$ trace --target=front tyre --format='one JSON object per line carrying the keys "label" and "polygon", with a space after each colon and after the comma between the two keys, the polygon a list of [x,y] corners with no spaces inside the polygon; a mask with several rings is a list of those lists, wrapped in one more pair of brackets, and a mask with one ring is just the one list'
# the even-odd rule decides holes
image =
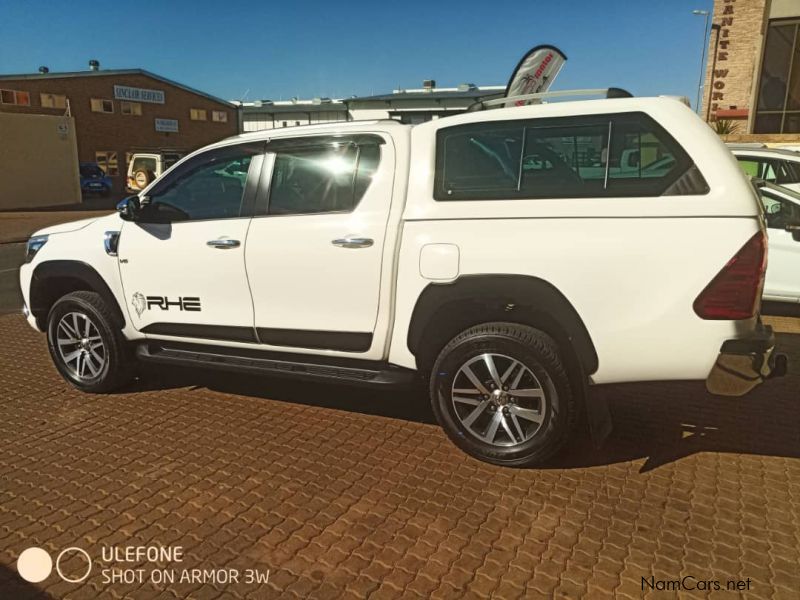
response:
{"label": "front tyre", "polygon": [[49,350],[55,366],[64,379],[82,391],[96,393],[108,392],[123,386],[133,378],[133,363],[124,338],[115,323],[111,309],[98,293],[87,291],[79,291],[65,295],[54,304],[49,313],[47,323],[47,333]]}
{"label": "front tyre", "polygon": [[430,380],[430,392],[433,410],[440,424],[451,439],[467,453],[483,461],[504,466],[531,466],[543,463],[561,449],[574,428],[577,415],[576,404],[568,375],[555,341],[542,331],[521,324],[496,322],[477,325],[459,334],[446,345],[435,361]]}

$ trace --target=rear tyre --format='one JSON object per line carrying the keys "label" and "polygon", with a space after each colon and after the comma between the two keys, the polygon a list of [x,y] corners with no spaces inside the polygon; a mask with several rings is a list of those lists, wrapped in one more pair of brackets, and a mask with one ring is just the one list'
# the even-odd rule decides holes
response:
{"label": "rear tyre", "polygon": [[430,376],[430,393],[433,410],[439,423],[455,444],[475,458],[497,465],[523,467],[540,465],[561,449],[574,429],[578,411],[566,368],[554,340],[542,331],[521,324],[496,322],[474,326],[459,334],[446,345],[436,360]]}
{"label": "rear tyre", "polygon": [[82,391],[96,393],[110,392],[130,382],[133,377],[135,363],[124,337],[114,324],[115,320],[111,309],[99,294],[89,291],[77,291],[66,295],[59,299],[50,310],[47,322],[47,333],[49,350],[55,366],[64,379]]}

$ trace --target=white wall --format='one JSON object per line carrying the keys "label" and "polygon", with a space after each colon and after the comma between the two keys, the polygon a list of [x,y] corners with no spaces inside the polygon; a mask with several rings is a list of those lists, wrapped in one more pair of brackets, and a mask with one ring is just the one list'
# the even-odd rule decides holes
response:
{"label": "white wall", "polygon": [[338,111],[321,111],[323,112],[309,113],[302,112],[294,113],[243,113],[243,132],[263,130],[283,127],[283,122],[286,122],[287,126],[317,124],[341,121],[346,121],[345,113]]}
{"label": "white wall", "polygon": [[769,17],[771,19],[795,17],[800,17],[800,0],[772,0]]}
{"label": "white wall", "polygon": [[74,118],[62,116],[0,112],[0,162],[3,166],[4,176],[0,178],[0,209],[19,209],[81,203],[78,156]]}
{"label": "white wall", "polygon": [[351,120],[370,120],[389,119],[389,110],[379,109],[351,109],[350,112]]}

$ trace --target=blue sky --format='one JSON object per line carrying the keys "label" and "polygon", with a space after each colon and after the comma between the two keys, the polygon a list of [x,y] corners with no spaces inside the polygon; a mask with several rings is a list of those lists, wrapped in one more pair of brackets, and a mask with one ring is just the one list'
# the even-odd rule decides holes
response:
{"label": "blue sky", "polygon": [[35,72],[40,64],[54,71],[86,70],[89,58],[99,59],[103,68],[143,68],[226,99],[265,99],[383,93],[398,87],[420,87],[423,79],[434,78],[439,86],[469,82],[479,84],[505,84],[518,59],[531,47],[546,42],[560,47],[569,59],[553,89],[619,86],[639,95],[668,94],[687,95],[694,103],[700,67],[704,18],[692,14],[692,9],[711,9],[713,0],[556,0],[428,2],[318,2],[314,0],[273,2],[168,1],[96,2],[57,2],[0,0],[0,73]]}

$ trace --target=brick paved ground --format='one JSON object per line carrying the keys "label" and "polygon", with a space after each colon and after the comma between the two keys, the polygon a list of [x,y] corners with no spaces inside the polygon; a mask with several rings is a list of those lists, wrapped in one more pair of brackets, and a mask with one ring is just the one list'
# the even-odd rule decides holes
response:
{"label": "brick paved ground", "polygon": [[[20,598],[44,593],[52,597],[91,597],[422,598],[641,597],[641,577],[751,580],[747,598],[797,598],[800,588],[800,419],[797,402],[800,379],[800,335],[782,334],[779,344],[795,358],[791,374],[740,400],[709,397],[700,383],[619,386],[610,390],[616,433],[600,453],[581,440],[549,469],[530,471],[496,468],[474,461],[455,449],[433,423],[422,395],[377,392],[186,372],[152,374],[128,392],[111,396],[80,395],[60,380],[51,366],[43,340],[16,315],[0,319],[0,598]],[[109,584],[102,577],[101,548],[108,545],[183,545],[185,560],[161,567],[270,569],[268,585]],[[72,545],[88,550],[96,564],[84,584],[63,583],[55,573],[39,585],[23,586],[14,566],[18,553],[35,544],[55,554]],[[84,565],[75,556],[64,564],[65,575],[78,577]]]}

